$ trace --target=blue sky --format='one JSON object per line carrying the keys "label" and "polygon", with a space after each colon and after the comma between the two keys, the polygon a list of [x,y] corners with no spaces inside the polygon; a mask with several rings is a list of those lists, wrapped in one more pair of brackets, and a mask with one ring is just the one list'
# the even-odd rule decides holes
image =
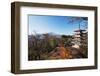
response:
{"label": "blue sky", "polygon": [[[79,25],[79,23],[80,19],[79,21],[74,20],[74,22],[70,22],[73,17],[73,19],[76,18],[81,18],[79,17],[64,16],[50,16],[36,15],[30,15],[28,16],[29,20],[28,18],[29,24],[28,23],[29,28],[28,31],[29,29],[29,34],[28,32],[29,36],[31,34],[35,34],[34,31],[37,33],[41,34],[45,33],[49,33],[53,32],[51,33],[61,34],[62,35],[63,34],[68,35],[72,35],[74,32],[74,30],[78,29]],[[81,27],[79,28],[84,29],[83,27],[84,25],[87,26],[88,22],[87,24],[87,20],[81,20],[81,23],[80,22]]]}

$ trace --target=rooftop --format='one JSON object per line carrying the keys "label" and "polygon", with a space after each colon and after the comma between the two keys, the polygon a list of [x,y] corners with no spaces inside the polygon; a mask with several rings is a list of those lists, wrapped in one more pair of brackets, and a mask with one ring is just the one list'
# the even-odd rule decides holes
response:
{"label": "rooftop", "polygon": [[87,30],[77,29],[79,30],[75,30],[74,32],[86,31]]}

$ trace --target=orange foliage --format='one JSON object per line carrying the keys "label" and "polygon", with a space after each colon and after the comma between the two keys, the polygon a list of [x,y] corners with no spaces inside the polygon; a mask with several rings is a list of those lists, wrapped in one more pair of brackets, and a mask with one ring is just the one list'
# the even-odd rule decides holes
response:
{"label": "orange foliage", "polygon": [[67,59],[71,58],[71,56],[69,50],[64,47],[59,47],[60,55],[62,59]]}

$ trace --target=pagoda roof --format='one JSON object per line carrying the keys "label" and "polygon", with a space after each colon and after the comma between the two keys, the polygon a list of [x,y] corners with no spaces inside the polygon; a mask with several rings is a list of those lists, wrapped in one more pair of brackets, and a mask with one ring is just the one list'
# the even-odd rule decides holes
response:
{"label": "pagoda roof", "polygon": [[74,32],[86,31],[87,30],[77,29],[79,30],[75,30]]}

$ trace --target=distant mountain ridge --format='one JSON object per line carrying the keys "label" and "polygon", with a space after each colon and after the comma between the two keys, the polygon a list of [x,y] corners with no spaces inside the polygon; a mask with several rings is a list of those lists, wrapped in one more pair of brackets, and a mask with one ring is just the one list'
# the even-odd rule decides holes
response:
{"label": "distant mountain ridge", "polygon": [[41,34],[29,35],[28,34],[28,38],[32,37],[32,36],[41,38],[41,39],[46,35],[48,35],[48,37],[52,37],[61,38],[62,35],[59,35],[51,32],[49,33]]}

